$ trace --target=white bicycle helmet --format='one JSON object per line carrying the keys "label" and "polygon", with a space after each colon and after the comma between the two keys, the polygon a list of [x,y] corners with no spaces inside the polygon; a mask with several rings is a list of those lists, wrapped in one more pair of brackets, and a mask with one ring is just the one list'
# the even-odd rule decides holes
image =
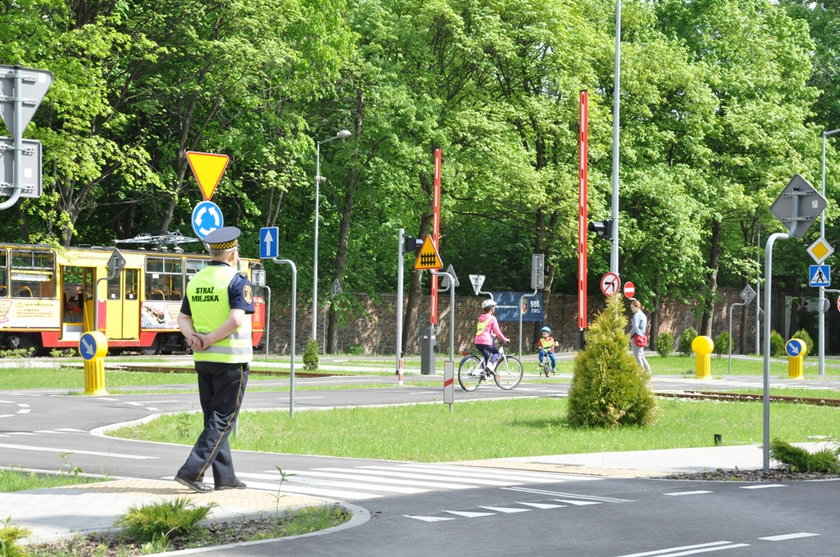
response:
{"label": "white bicycle helmet", "polygon": [[483,301],[482,305],[482,309],[487,309],[487,308],[496,306],[496,302],[492,299],[487,299]]}

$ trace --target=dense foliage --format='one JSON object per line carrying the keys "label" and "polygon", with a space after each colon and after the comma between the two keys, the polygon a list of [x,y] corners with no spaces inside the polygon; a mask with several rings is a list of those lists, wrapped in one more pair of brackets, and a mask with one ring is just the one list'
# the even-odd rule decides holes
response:
{"label": "dense foliage", "polygon": [[623,298],[618,294],[609,298],[605,308],[592,324],[586,336],[586,347],[576,355],[571,388],[569,394],[568,420],[571,425],[579,427],[612,427],[649,425],[655,420],[657,409],[655,398],[648,384],[649,374],[641,368],[627,349],[629,340],[626,333],[627,319],[624,314]]}
{"label": "dense foliage", "polygon": [[[146,232],[189,231],[192,208],[201,198],[184,156],[190,150],[229,154],[231,162],[213,199],[224,211],[226,223],[244,229],[244,255],[257,255],[257,228],[279,225],[281,255],[300,263],[302,285],[312,282],[315,146],[346,128],[350,138],[321,144],[320,246],[321,292],[340,279],[344,291],[394,291],[396,229],[421,236],[431,232],[432,154],[437,147],[444,153],[440,255],[462,275],[485,274],[485,290],[524,290],[529,283],[530,253],[546,254],[546,292],[574,292],[576,282],[579,90],[590,91],[590,216],[597,220],[610,215],[615,4],[598,0],[219,0],[113,0],[92,3],[61,0],[25,0],[0,6],[0,63],[51,70],[55,81],[24,135],[44,144],[44,196],[20,201],[0,222],[5,241],[100,244]],[[819,182],[821,130],[840,127],[840,95],[834,86],[840,73],[837,0],[658,0],[624,2],[622,25],[620,176],[620,267],[656,320],[660,299],[693,297],[703,320],[700,333],[710,335],[710,310],[720,284],[739,285],[756,278],[762,238],[782,228],[767,209],[794,172]],[[777,247],[777,284],[801,288],[807,256],[799,241]],[[609,270],[608,242],[592,239],[589,276]],[[330,336],[344,313],[358,311],[350,297],[338,293],[330,304]],[[827,237],[837,236],[836,205],[830,201]],[[270,273],[269,285],[288,287],[286,273]],[[840,169],[828,144],[829,176]],[[409,295],[420,291],[420,276],[415,277]]]}

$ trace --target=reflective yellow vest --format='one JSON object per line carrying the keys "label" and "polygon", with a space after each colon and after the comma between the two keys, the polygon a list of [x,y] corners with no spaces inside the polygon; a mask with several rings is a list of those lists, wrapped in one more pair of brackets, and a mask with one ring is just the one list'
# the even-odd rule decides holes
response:
{"label": "reflective yellow vest", "polygon": [[[227,265],[209,265],[194,275],[187,285],[187,291],[194,328],[197,332],[208,333],[218,328],[230,316],[230,309],[228,287],[238,271]],[[216,342],[204,350],[194,352],[194,360],[223,363],[242,363],[251,362],[252,356],[251,315],[246,315],[242,325],[229,336]]]}

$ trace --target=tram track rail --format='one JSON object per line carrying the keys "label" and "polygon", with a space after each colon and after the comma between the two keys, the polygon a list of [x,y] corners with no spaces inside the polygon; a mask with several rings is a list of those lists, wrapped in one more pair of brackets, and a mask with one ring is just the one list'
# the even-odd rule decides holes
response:
{"label": "tram track rail", "polygon": [[[714,391],[684,391],[682,392],[657,392],[656,395],[665,398],[677,398],[699,400],[712,400],[742,402],[748,402],[763,401],[764,395],[760,394]],[[811,397],[776,395],[770,395],[770,402],[782,402],[806,404],[825,406],[840,407],[840,398],[820,397]],[[840,397],[840,393],[832,393],[836,397]]]}

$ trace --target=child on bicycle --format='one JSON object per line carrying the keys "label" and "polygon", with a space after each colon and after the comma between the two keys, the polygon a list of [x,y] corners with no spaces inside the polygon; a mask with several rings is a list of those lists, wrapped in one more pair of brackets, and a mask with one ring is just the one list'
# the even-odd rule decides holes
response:
{"label": "child on bicycle", "polygon": [[541,337],[537,342],[539,361],[541,367],[545,358],[548,357],[551,363],[552,375],[556,375],[556,359],[554,354],[556,347],[558,344],[551,335],[552,331],[549,327],[545,326],[541,328]]}
{"label": "child on bicycle", "polygon": [[510,340],[504,336],[499,326],[498,321],[493,314],[496,304],[495,300],[489,299],[482,303],[483,312],[478,318],[474,343],[476,347],[483,355],[485,367],[491,371],[493,371],[500,356],[498,347],[496,347],[493,339],[494,335],[506,343]]}

